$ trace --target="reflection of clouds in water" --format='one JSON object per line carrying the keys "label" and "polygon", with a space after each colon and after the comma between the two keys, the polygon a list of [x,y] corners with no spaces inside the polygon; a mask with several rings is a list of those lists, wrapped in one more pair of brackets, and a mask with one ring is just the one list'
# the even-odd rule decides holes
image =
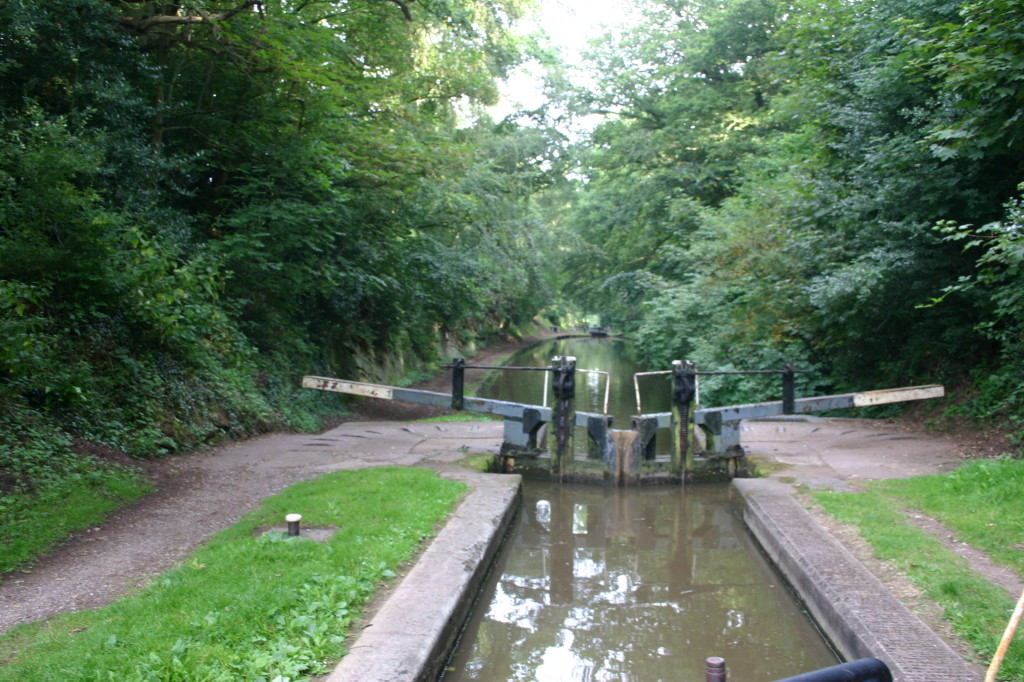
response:
{"label": "reflection of clouds in water", "polygon": [[608,590],[603,591],[597,594],[597,600],[609,604],[626,604],[634,602],[633,595],[635,591],[629,576],[625,575],[618,575],[613,578]]}
{"label": "reflection of clouds in water", "polygon": [[487,613],[487,618],[494,621],[513,625],[532,632],[536,631],[535,621],[541,607],[535,600],[518,600],[515,596],[508,593],[503,589],[503,585],[498,583],[494,596]]}
{"label": "reflection of clouds in water", "polygon": [[733,609],[727,612],[726,630],[723,630],[723,633],[729,629],[737,629],[742,628],[745,622],[745,614],[741,611]]}
{"label": "reflection of clouds in water", "polygon": [[580,579],[585,579],[597,577],[603,573],[605,569],[605,563],[588,556],[583,557],[578,557],[574,560],[573,573],[574,577]]}
{"label": "reflection of clouds in water", "polygon": [[545,500],[538,500],[535,506],[536,519],[546,530],[550,531],[551,511],[551,505],[549,501]]}
{"label": "reflection of clouds in water", "polygon": [[588,508],[586,504],[575,504],[573,508],[573,535],[583,535],[587,534]]}
{"label": "reflection of clouds in water", "polygon": [[594,620],[594,614],[592,609],[585,607],[576,607],[571,610],[564,620],[564,625],[575,630],[581,629],[587,629]]}
{"label": "reflection of clouds in water", "polygon": [[616,581],[617,585],[617,589],[616,591],[623,594],[628,594],[631,590],[631,582],[629,576],[625,575],[618,575]]}
{"label": "reflection of clouds in water", "polygon": [[563,682],[567,680],[590,680],[601,679],[593,677],[594,662],[580,657],[571,650],[575,640],[575,635],[572,630],[566,628],[559,631],[555,646],[549,647],[542,653],[541,661],[535,670],[535,675],[534,679],[538,682]]}

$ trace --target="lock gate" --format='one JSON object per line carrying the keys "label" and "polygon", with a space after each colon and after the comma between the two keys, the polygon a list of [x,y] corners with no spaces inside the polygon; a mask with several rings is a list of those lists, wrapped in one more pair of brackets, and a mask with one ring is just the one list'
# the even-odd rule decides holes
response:
{"label": "lock gate", "polygon": [[[549,367],[502,367],[468,365],[460,358],[443,367],[452,371],[452,393],[444,393],[313,376],[303,377],[302,387],[368,397],[404,401],[500,416],[504,420],[503,443],[494,468],[562,482],[578,481],[620,485],[685,482],[747,475],[747,464],[740,442],[740,423],[745,420],[935,398],[946,394],[941,384],[802,398],[795,398],[794,376],[801,371],[788,364],[781,369],[732,372],[698,371],[692,362],[675,361],[671,370],[643,373],[633,377],[637,395],[637,411],[628,429],[614,429],[611,415],[575,411],[575,376],[578,371],[574,356],[558,356]],[[519,403],[467,396],[463,390],[466,369],[497,371],[546,371],[544,403],[550,387],[554,400],[553,406]],[[776,375],[782,378],[782,400],[750,404],[708,408],[699,407],[699,376],[725,374],[753,374]],[[672,411],[643,414],[638,377],[662,374],[672,376]],[[655,452],[656,434],[666,429],[672,435],[669,455]],[[584,452],[576,453],[575,440],[578,429],[586,436]]]}

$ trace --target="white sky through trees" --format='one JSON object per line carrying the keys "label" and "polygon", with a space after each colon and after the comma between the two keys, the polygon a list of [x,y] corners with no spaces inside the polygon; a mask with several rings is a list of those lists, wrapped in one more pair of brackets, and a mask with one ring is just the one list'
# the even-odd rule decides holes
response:
{"label": "white sky through trees", "polygon": [[[551,44],[560,49],[563,61],[575,67],[583,67],[582,53],[588,49],[590,40],[599,38],[609,31],[616,31],[628,24],[631,17],[635,12],[632,0],[539,0],[536,18],[522,22],[520,29],[523,33],[542,31],[547,34]],[[499,119],[518,110],[536,109],[544,103],[540,74],[536,65],[527,64],[517,69],[502,87],[502,102],[492,110],[492,115]],[[572,75],[574,82],[587,79],[581,72]]]}

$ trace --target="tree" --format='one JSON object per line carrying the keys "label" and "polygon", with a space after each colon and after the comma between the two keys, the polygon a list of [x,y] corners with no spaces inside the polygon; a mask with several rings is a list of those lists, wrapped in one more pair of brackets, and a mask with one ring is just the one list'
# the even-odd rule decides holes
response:
{"label": "tree", "polygon": [[983,0],[962,3],[958,8],[958,20],[931,25],[915,21],[906,30],[917,39],[919,68],[938,82],[944,97],[942,114],[934,119],[929,130],[932,149],[939,157],[948,158],[961,154],[975,158],[1017,152],[1024,146],[1024,97],[1021,86],[1024,75],[1024,48],[1018,30],[1024,19],[1024,10],[1019,3],[1006,0]]}
{"label": "tree", "polygon": [[[737,2],[648,2],[648,24],[600,56],[608,76],[592,102],[613,118],[595,131],[584,170],[587,180],[571,221],[584,243],[574,265],[580,304],[604,312],[638,334],[656,362],[685,357],[722,367],[738,362],[770,365],[788,358],[818,370],[821,384],[855,389],[950,378],[960,371],[963,356],[991,358],[997,346],[973,329],[996,304],[978,291],[936,307],[922,307],[952,281],[971,272],[973,263],[931,228],[940,218],[979,225],[995,220],[1021,174],[1016,134],[1015,45],[1010,43],[1019,13],[1015,3],[918,0],[885,3],[815,2]],[[998,78],[987,78],[985,59],[1002,70]],[[736,386],[736,400],[763,398]]]}
{"label": "tree", "polygon": [[[530,316],[540,291],[526,231],[533,223],[522,195],[529,160],[507,171],[488,168],[477,150],[513,136],[484,127],[472,136],[463,132],[466,110],[494,98],[496,79],[520,57],[509,27],[524,8],[517,0],[459,0],[415,3],[398,0],[181,2],[57,0],[46,3],[23,1],[0,4],[0,117],[5,127],[0,139],[0,301],[1,337],[18,348],[0,356],[0,407],[137,454],[179,448],[222,434],[211,415],[235,434],[283,423],[311,426],[308,409],[317,398],[298,395],[296,375],[308,371],[347,373],[436,361],[444,333],[467,341]],[[495,183],[499,207],[468,194],[476,173]],[[457,238],[479,226],[488,236],[468,249]],[[509,234],[516,247],[498,243]]]}
{"label": "tree", "polygon": [[612,116],[595,131],[590,152],[584,155],[584,172],[588,177],[574,221],[585,245],[573,262],[574,279],[570,283],[581,306],[600,311],[607,322],[628,330],[635,329],[643,316],[641,303],[669,284],[693,278],[694,255],[684,255],[704,208],[718,206],[736,190],[737,172],[743,158],[757,149],[759,137],[772,127],[765,108],[771,92],[761,61],[770,50],[774,19],[774,4],[758,0],[730,3],[649,2],[644,25],[633,30],[623,42],[595,55],[600,85],[589,106]]}

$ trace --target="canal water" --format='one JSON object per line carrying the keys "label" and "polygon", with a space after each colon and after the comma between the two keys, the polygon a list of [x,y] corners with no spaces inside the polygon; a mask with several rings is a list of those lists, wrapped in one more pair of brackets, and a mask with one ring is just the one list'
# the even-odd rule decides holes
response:
{"label": "canal water", "polygon": [[[617,338],[582,337],[553,340],[533,345],[519,351],[506,362],[507,366],[520,367],[550,367],[554,356],[576,356],[576,410],[584,412],[604,413],[605,391],[610,377],[607,414],[613,415],[613,428],[629,429],[631,416],[638,414],[633,379],[634,373],[646,371],[635,356],[632,342]],[[547,372],[523,371],[497,371],[478,393],[482,397],[532,404],[545,404],[544,378]],[[666,412],[670,410],[671,383],[668,376],[641,377],[642,409],[644,413]],[[606,372],[606,376],[582,370],[596,370]],[[549,386],[546,404],[551,405]],[[665,367],[657,370],[670,370]]]}
{"label": "canal water", "polygon": [[[729,505],[727,485],[639,488],[562,485],[525,481],[523,506],[442,679],[446,682],[550,681],[703,682],[706,657],[722,656],[727,662],[730,681],[766,682],[835,664],[838,660],[769,562],[764,558]],[[553,355],[576,355],[579,367],[614,368],[621,352],[633,366],[624,341],[588,339],[577,343],[560,342],[532,349],[546,366]],[[537,403],[537,396],[509,393],[506,385],[501,399]],[[613,362],[592,366],[590,359],[605,353]],[[626,398],[627,414],[635,412],[635,398]],[[527,365],[521,357],[508,364]]]}

